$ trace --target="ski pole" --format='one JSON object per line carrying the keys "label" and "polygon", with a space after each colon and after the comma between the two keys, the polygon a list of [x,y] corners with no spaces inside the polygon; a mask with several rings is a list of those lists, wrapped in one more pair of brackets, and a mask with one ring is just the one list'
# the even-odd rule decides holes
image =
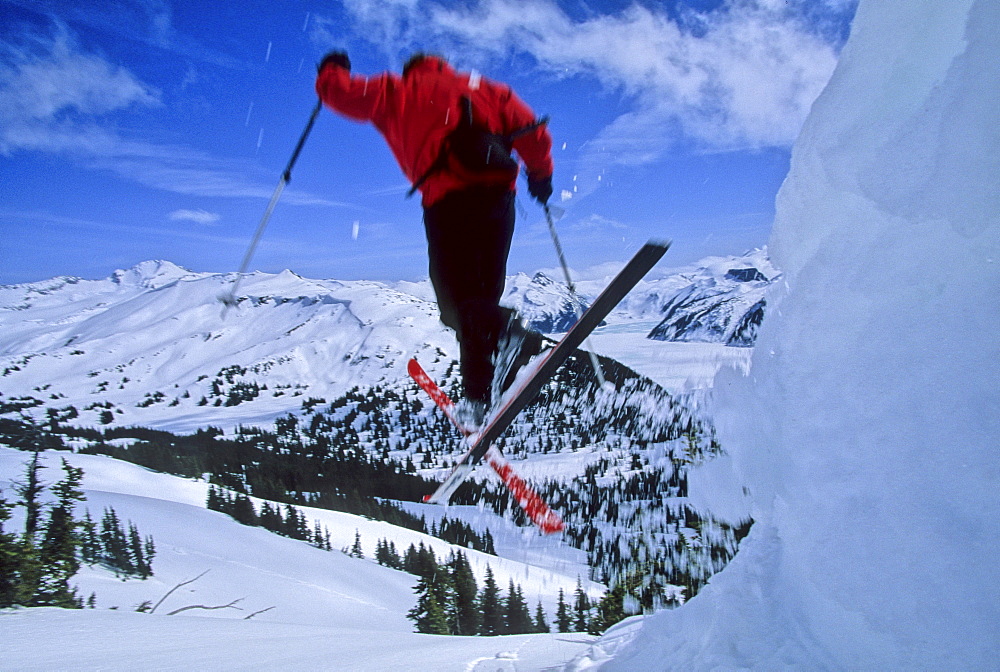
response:
{"label": "ski pole", "polygon": [[[548,203],[542,203],[548,226],[565,278],[569,292],[575,304],[578,319],[583,313],[584,309],[583,303],[576,291],[563,251],[560,241],[555,228],[552,212]],[[600,363],[589,338],[584,341],[598,382],[601,387],[605,387],[606,383]]]}
{"label": "ski pole", "polygon": [[301,135],[289,161],[284,170],[260,221],[244,257],[237,275],[228,293],[218,298],[224,304],[223,317],[225,317],[228,308],[236,305],[236,292],[241,281],[248,268],[253,255],[286,184],[290,181],[292,168],[296,162],[308,136],[322,107],[322,101],[318,100]]}

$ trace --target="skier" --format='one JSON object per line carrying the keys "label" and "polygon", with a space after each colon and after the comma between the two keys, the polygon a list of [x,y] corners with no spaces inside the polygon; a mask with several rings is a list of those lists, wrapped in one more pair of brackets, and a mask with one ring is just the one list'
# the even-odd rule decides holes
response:
{"label": "skier", "polygon": [[401,75],[389,72],[369,77],[352,75],[349,57],[344,51],[332,51],[320,61],[315,88],[321,100],[334,111],[354,120],[372,123],[383,136],[413,188],[422,192],[423,218],[428,247],[430,275],[443,323],[454,331],[459,342],[464,395],[456,410],[466,427],[478,427],[494,399],[511,384],[517,369],[542,348],[541,335],[525,330],[514,311],[499,307],[515,220],[514,193],[519,167],[510,152],[515,151],[526,166],[529,193],[544,206],[552,193],[551,138],[544,121],[537,121],[531,109],[507,86],[471,73],[458,73],[441,57],[417,52],[406,62]]}

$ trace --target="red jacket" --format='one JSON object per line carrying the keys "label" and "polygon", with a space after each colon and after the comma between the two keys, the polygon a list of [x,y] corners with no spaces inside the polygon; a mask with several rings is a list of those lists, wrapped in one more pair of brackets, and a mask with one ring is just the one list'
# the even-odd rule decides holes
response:
{"label": "red jacket", "polygon": [[[508,134],[532,124],[536,119],[531,109],[506,86],[468,73],[457,73],[443,60],[429,57],[413,65],[404,78],[391,72],[371,77],[352,76],[349,71],[335,64],[327,64],[317,76],[316,90],[322,101],[336,112],[358,121],[370,121],[382,133],[406,177],[413,183],[428,174],[421,186],[423,206],[431,205],[453,190],[495,179],[471,174],[451,161],[446,168],[428,171],[439,157],[443,140],[456,126],[461,116],[459,99],[463,96],[471,97],[476,121],[493,133]],[[532,176],[539,179],[552,175],[551,136],[544,125],[515,138],[513,147]],[[509,180],[511,189],[515,187],[516,175]]]}

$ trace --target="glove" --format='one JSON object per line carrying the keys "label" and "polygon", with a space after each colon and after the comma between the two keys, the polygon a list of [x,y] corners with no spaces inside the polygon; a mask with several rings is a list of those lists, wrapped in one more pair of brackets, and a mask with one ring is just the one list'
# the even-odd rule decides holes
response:
{"label": "glove", "polygon": [[351,63],[346,51],[340,50],[335,50],[327,53],[320,62],[317,67],[317,72],[321,72],[326,66],[332,64],[341,67],[350,72],[351,68]]}
{"label": "glove", "polygon": [[530,194],[541,204],[546,205],[553,192],[552,181],[552,174],[541,178],[537,178],[529,174],[528,177],[528,189]]}

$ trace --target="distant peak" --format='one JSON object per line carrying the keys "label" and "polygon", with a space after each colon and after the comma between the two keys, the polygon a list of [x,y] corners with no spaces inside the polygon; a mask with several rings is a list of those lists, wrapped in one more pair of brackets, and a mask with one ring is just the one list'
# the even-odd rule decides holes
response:
{"label": "distant peak", "polygon": [[119,284],[136,284],[144,286],[161,286],[185,276],[190,275],[192,272],[169,261],[163,260],[148,260],[139,263],[127,270],[116,270],[111,277],[112,281]]}

